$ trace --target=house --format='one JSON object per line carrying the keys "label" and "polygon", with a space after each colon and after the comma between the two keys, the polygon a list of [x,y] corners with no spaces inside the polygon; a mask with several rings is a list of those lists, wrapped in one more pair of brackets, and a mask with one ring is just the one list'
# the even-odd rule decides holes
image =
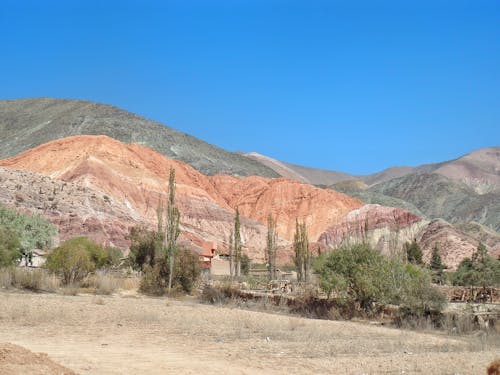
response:
{"label": "house", "polygon": [[204,243],[201,248],[201,251],[198,253],[199,257],[199,262],[201,270],[203,274],[210,274],[211,269],[212,265],[212,259],[214,258],[216,250],[216,244],[214,243]]}

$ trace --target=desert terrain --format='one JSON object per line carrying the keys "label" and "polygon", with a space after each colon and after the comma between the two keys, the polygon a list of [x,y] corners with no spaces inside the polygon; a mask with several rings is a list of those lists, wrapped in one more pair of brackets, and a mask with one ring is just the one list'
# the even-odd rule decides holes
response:
{"label": "desert terrain", "polygon": [[151,298],[128,292],[109,296],[82,295],[38,294],[2,290],[0,296],[0,345],[15,344],[36,353],[46,353],[50,359],[80,374],[321,374],[483,374],[487,365],[500,353],[500,338],[482,333],[468,336],[453,336],[440,332],[417,332],[355,322],[316,320],[264,312],[250,311],[236,307],[204,305],[191,296],[184,299]]}

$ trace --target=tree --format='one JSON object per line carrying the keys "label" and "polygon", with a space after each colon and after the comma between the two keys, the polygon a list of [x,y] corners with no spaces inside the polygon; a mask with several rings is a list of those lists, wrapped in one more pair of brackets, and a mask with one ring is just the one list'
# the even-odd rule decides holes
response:
{"label": "tree", "polygon": [[16,234],[9,230],[2,227],[0,227],[0,268],[10,266],[15,264],[19,259],[21,255],[19,248],[20,248],[20,244]]}
{"label": "tree", "polygon": [[267,236],[266,257],[266,261],[268,265],[270,279],[272,280],[276,279],[276,260],[277,242],[276,221],[273,219],[272,214],[269,214],[267,224]]}
{"label": "tree", "polygon": [[242,245],[240,229],[240,216],[238,208],[236,210],[234,228],[234,240],[235,264],[235,271],[236,277],[240,277],[241,275],[241,265],[242,249]]}
{"label": "tree", "polygon": [[15,234],[19,240],[19,251],[26,261],[26,265],[31,264],[32,253],[33,249],[46,249],[51,247],[53,239],[57,233],[56,227],[44,218],[38,215],[26,215],[7,208],[0,204],[0,226]]}
{"label": "tree", "polygon": [[403,249],[406,255],[406,258],[408,262],[416,265],[420,265],[423,264],[422,256],[422,252],[419,246],[416,241],[417,240],[413,240],[411,243],[407,242],[403,245]]}
{"label": "tree", "polygon": [[229,242],[229,253],[230,271],[230,275],[231,279],[234,277],[235,273],[235,269],[234,264],[235,266],[234,257],[234,237],[233,230],[230,231]]}
{"label": "tree", "polygon": [[396,304],[406,309],[405,311],[418,315],[422,315],[432,310],[441,310],[445,298],[430,286],[430,276],[422,269],[409,264],[405,264],[399,260],[388,258],[371,248],[369,244],[362,243],[354,245],[342,247],[319,257],[315,263],[315,268],[318,273],[321,287],[327,294],[329,299],[334,292],[339,300],[355,302],[364,310],[371,310],[374,302],[386,304]]}
{"label": "tree", "polygon": [[472,286],[480,286],[484,287],[489,286],[496,286],[500,285],[500,260],[496,260],[488,254],[486,247],[480,242],[477,249],[471,258],[466,258],[462,260],[453,276],[453,285]]}
{"label": "tree", "polygon": [[438,284],[442,284],[444,280],[443,279],[444,274],[443,271],[445,267],[442,261],[442,259],[439,253],[439,249],[437,244],[435,244],[434,248],[433,248],[431,257],[430,264],[429,266],[432,272],[432,280],[433,282]]}
{"label": "tree", "polygon": [[293,244],[295,256],[294,258],[294,262],[297,269],[297,278],[299,282],[303,281],[308,283],[311,265],[311,253],[309,247],[308,239],[307,230],[305,223],[299,223],[298,219],[296,219],[296,229],[294,235],[294,242]]}
{"label": "tree", "polygon": [[166,249],[167,249],[169,268],[169,274],[168,289],[171,290],[174,271],[174,267],[177,239],[180,233],[180,213],[178,209],[175,205],[175,169],[171,167],[169,177],[168,198],[166,214],[165,233]]}
{"label": "tree", "polygon": [[147,265],[153,267],[156,259],[160,258],[165,253],[162,252],[164,233],[159,231],[151,231],[143,227],[133,227],[130,231],[129,238],[131,242],[129,256],[130,263],[131,267],[137,270],[144,270],[144,266]]}

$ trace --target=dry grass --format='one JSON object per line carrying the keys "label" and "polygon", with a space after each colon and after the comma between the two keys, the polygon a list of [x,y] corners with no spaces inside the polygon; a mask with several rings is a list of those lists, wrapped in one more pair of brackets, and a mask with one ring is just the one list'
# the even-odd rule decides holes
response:
{"label": "dry grass", "polygon": [[60,287],[60,282],[56,276],[49,274],[46,270],[23,267],[24,268],[12,267],[0,269],[0,288],[8,289],[12,288],[23,289],[33,291],[55,292]]}
{"label": "dry grass", "polygon": [[68,297],[56,294],[22,294],[10,292],[0,292],[0,330],[3,340],[10,341],[36,351],[44,351],[60,363],[82,373],[99,374],[138,373],[291,373],[403,373],[450,373],[471,374],[482,373],[500,350],[498,335],[450,335],[407,331],[357,323],[308,319],[216,306],[202,305],[191,299],[180,300],[139,296],[135,298],[123,298],[118,295],[108,296],[84,296]]}

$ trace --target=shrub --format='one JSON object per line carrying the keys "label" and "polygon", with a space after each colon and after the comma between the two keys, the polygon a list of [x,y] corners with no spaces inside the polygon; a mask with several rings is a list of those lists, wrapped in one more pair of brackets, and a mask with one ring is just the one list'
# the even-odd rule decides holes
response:
{"label": "shrub", "polygon": [[16,261],[20,259],[21,254],[19,250],[20,246],[19,240],[15,233],[5,228],[0,227],[0,268],[10,266],[16,263]]}
{"label": "shrub", "polygon": [[[174,267],[173,284],[174,289],[181,290],[187,293],[191,293],[196,282],[200,274],[200,270],[197,255],[188,249],[180,248],[175,259]],[[140,291],[146,294],[157,295],[162,295],[166,293],[168,287],[169,271],[169,265],[167,257],[159,257],[154,260],[153,267],[146,263],[144,267],[143,276],[140,285]]]}
{"label": "shrub", "polygon": [[488,255],[487,251],[484,245],[480,243],[476,251],[471,258],[466,258],[462,260],[453,276],[452,281],[454,285],[471,286],[496,286],[500,285],[500,260],[496,260],[492,257]]}
{"label": "shrub", "polygon": [[[200,269],[197,255],[191,251],[187,249],[181,248],[175,260],[175,266],[173,283],[180,285],[183,291],[187,293],[191,293],[193,289],[196,282],[200,275]],[[243,267],[243,261],[242,264]]]}
{"label": "shrub", "polygon": [[341,303],[347,303],[356,302],[365,311],[371,310],[375,303],[388,304],[397,304],[407,313],[420,316],[425,315],[434,310],[438,311],[442,309],[445,298],[435,289],[431,285],[430,276],[428,272],[416,266],[385,257],[365,243],[351,246],[343,247],[320,257],[314,266],[319,275],[321,287],[329,297],[334,294]]}
{"label": "shrub", "polygon": [[52,275],[48,275],[46,270],[41,269],[9,267],[0,270],[0,287],[4,288],[8,288],[12,287],[20,289],[24,289],[32,291],[43,291],[54,292],[59,286],[59,281]]}
{"label": "shrub", "polygon": [[47,258],[46,264],[46,268],[52,272],[61,276],[63,282],[65,285],[78,283],[90,273],[95,271],[96,269],[107,268],[115,264],[120,257],[117,249],[111,248],[105,248],[84,237],[77,237],[68,240],[52,251]]}
{"label": "shrub", "polygon": [[137,270],[144,270],[144,266],[147,265],[153,268],[156,255],[161,251],[163,238],[163,234],[154,231],[150,231],[142,227],[133,227],[130,232],[129,238],[131,242],[129,257],[131,267]]}

